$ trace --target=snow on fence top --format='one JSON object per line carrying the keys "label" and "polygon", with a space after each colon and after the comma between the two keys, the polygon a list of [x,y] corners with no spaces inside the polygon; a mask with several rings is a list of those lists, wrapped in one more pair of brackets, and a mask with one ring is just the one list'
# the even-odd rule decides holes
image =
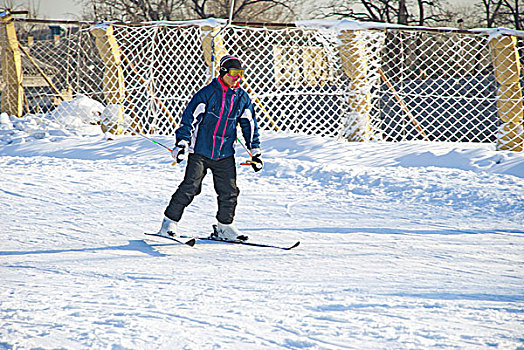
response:
{"label": "snow on fence top", "polygon": [[100,120],[104,132],[116,133],[137,132],[151,134],[173,134],[183,110],[194,93],[216,76],[217,61],[225,54],[237,55],[248,69],[243,85],[253,100],[261,128],[343,138],[353,141],[405,141],[412,140],[495,143],[499,149],[522,150],[522,56],[524,48],[524,33],[502,29],[464,31],[448,28],[429,28],[349,21],[301,21],[285,27],[226,25],[226,20],[215,19],[195,21],[143,23],[139,24],[109,23],[94,25],[82,22],[69,23],[66,29],[56,25],[51,34],[48,27],[18,19],[14,23],[6,13],[2,18],[4,29],[1,39],[3,72],[2,111],[15,115],[46,113],[54,110],[61,101],[80,95],[87,96],[107,106]]}
{"label": "snow on fence top", "polygon": [[460,29],[448,27],[407,26],[407,25],[385,23],[379,22],[361,22],[353,20],[344,19],[342,20],[308,20],[298,21],[295,23],[297,27],[310,28],[325,28],[333,30],[396,30],[415,31],[438,32],[458,33],[467,34],[479,34],[491,36],[508,35],[524,38],[524,31],[515,30],[504,28],[486,28],[464,29]]}

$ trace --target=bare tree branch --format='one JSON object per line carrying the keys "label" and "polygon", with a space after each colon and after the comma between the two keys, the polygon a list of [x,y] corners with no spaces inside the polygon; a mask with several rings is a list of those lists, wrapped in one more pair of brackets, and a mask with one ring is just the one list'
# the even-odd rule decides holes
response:
{"label": "bare tree branch", "polygon": [[[184,19],[203,19],[212,17],[225,18],[229,16],[229,0],[81,0],[88,12],[86,19],[104,20],[143,21],[154,21]],[[275,20],[290,19],[294,14],[293,5],[299,5],[303,0],[237,0],[233,18],[244,20]]]}
{"label": "bare tree branch", "polygon": [[327,8],[325,8],[324,17],[347,17],[359,20],[405,24],[407,25],[412,24],[423,25],[427,22],[434,23],[438,22],[449,21],[451,17],[443,6],[448,3],[444,0],[331,0]]}
{"label": "bare tree branch", "polygon": [[509,24],[515,27],[515,29],[520,30],[524,29],[524,2],[517,0],[515,0],[512,2],[508,0],[504,0],[502,3],[500,12],[501,18],[502,23]]}

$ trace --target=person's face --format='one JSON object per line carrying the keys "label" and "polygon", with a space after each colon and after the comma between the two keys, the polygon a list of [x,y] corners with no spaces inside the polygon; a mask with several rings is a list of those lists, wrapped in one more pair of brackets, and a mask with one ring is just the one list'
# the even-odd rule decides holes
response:
{"label": "person's face", "polygon": [[[241,75],[235,70],[234,70],[225,74],[222,78],[223,82],[230,88],[234,88],[241,79],[242,78],[243,70]],[[231,75],[230,72],[235,73],[237,74],[235,75]]]}

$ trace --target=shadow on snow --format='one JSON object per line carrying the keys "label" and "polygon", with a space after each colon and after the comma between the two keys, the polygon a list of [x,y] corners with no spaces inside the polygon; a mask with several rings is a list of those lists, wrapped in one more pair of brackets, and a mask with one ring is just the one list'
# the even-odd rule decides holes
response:
{"label": "shadow on snow", "polygon": [[160,247],[177,245],[177,243],[174,244],[170,243],[153,243],[149,244],[142,240],[129,240],[128,244],[122,245],[108,246],[88,248],[55,249],[26,251],[0,251],[0,256],[21,256],[25,255],[48,254],[55,254],[75,252],[94,252],[111,251],[115,250],[120,251],[137,251],[156,257],[167,256],[167,254],[163,254],[154,249],[156,247]]}

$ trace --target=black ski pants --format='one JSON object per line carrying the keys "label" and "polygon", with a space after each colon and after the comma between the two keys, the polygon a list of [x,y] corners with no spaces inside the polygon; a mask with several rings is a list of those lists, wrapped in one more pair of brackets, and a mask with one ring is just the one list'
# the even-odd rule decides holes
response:
{"label": "black ski pants", "polygon": [[166,217],[178,222],[181,218],[185,208],[192,202],[195,196],[201,193],[202,183],[208,169],[210,169],[213,176],[214,188],[218,196],[218,211],[216,217],[219,222],[223,224],[231,224],[233,221],[237,204],[237,198],[240,192],[236,184],[236,168],[234,156],[215,161],[197,154],[189,154],[184,179],[172,197],[164,213]]}

